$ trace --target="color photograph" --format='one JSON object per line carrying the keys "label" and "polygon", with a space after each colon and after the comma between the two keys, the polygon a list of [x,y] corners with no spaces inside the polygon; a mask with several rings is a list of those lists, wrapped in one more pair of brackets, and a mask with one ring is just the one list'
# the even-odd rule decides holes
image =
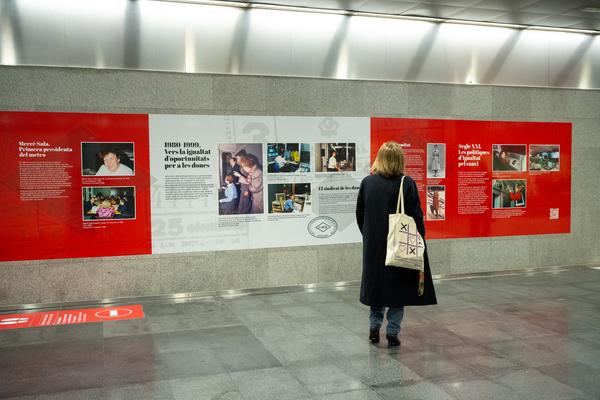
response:
{"label": "color photograph", "polygon": [[124,219],[135,219],[135,188],[131,186],[129,187],[86,187],[82,188],[83,198],[83,219],[87,221],[92,220]]}
{"label": "color photograph", "polygon": [[526,180],[492,180],[492,193],[493,203],[492,208],[496,209],[507,208],[524,208],[526,205]]}
{"label": "color photograph", "polygon": [[262,144],[252,143],[248,144],[219,144],[218,149],[220,163],[219,172],[219,180],[218,203],[219,215],[252,214],[260,214],[264,212],[263,195],[263,169]]}
{"label": "color photograph", "polygon": [[267,143],[267,169],[268,173],[297,173],[310,172],[310,144],[306,143]]}
{"label": "color photograph", "polygon": [[81,142],[82,152],[82,175],[87,176],[134,176],[134,143],[130,142]]}
{"label": "color photograph", "polygon": [[560,171],[560,145],[530,145],[529,158],[529,167],[530,171]]}
{"label": "color photograph", "polygon": [[493,144],[492,148],[493,152],[493,171],[523,172],[527,171],[527,145],[523,144]]}
{"label": "color photograph", "polygon": [[269,213],[310,213],[312,210],[311,203],[311,187],[310,183],[288,183],[284,184],[268,184],[268,195]]}
{"label": "color photograph", "polygon": [[431,185],[427,187],[427,208],[426,219],[431,221],[440,220],[445,220],[445,185]]}
{"label": "color photograph", "polygon": [[355,163],[356,159],[356,143],[321,143],[315,145],[315,172],[338,172],[355,171],[356,167]]}

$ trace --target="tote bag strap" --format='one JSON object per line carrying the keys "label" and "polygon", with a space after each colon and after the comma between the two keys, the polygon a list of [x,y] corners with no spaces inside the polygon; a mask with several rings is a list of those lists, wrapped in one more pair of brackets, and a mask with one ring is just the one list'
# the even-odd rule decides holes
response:
{"label": "tote bag strap", "polygon": [[400,186],[398,200],[397,205],[396,214],[400,213],[404,214],[404,210],[403,191],[403,182],[405,177],[404,174],[401,180],[401,184]]}

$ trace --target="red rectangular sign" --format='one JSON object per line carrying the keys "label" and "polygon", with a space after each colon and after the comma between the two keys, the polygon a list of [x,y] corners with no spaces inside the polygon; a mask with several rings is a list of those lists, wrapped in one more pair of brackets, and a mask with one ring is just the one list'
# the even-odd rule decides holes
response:
{"label": "red rectangular sign", "polygon": [[149,153],[148,115],[132,115],[26,112],[0,112],[0,198],[2,202],[0,213],[3,228],[0,232],[0,261],[144,254],[151,253]]}
{"label": "red rectangular sign", "polygon": [[75,324],[122,320],[137,319],[145,318],[141,304],[102,308],[78,309],[28,313],[10,314],[0,314],[0,330],[27,328]]}
{"label": "red rectangular sign", "polygon": [[428,238],[450,238],[570,233],[571,198],[571,123],[446,120],[425,119],[371,118],[371,160],[374,160],[381,143],[395,141],[401,144],[405,153],[405,173],[416,181],[425,218]]}

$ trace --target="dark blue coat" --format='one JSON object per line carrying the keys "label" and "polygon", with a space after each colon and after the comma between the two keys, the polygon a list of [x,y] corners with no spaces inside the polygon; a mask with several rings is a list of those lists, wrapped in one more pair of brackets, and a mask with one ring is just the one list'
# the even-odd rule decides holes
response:
{"label": "dark blue coat", "polygon": [[[381,307],[393,307],[405,305],[424,305],[437,304],[428,258],[427,249],[425,253],[425,288],[423,296],[418,296],[419,272],[415,270],[386,266],[385,261],[389,220],[388,215],[396,212],[398,196],[402,175],[388,178],[378,175],[371,175],[364,178],[361,184],[358,196],[356,214],[357,222],[363,237],[363,265],[360,300],[363,304]],[[407,176],[403,186],[405,213],[414,218],[419,232],[425,239],[425,229],[423,221],[423,215],[416,185],[413,179]]]}

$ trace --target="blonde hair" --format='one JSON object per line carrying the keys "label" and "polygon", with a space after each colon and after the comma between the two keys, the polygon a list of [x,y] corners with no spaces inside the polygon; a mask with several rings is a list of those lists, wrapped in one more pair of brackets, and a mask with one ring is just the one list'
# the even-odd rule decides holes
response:
{"label": "blonde hair", "polygon": [[397,176],[403,173],[404,167],[404,154],[401,145],[395,142],[391,141],[382,144],[378,151],[376,158],[371,168],[371,173],[381,175],[385,177]]}

